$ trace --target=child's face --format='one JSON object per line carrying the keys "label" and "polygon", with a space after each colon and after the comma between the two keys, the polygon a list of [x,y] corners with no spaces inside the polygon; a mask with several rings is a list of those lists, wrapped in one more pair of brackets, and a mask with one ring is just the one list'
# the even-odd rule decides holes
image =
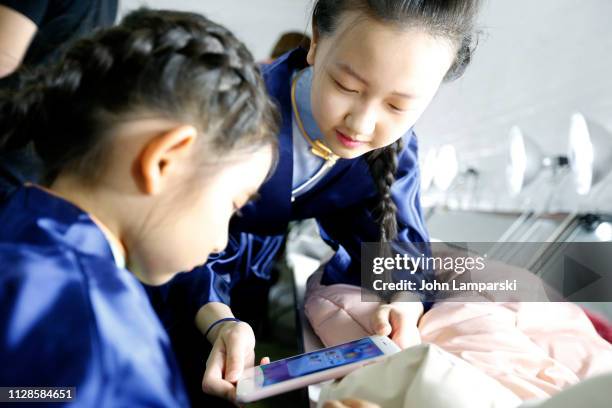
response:
{"label": "child's face", "polygon": [[322,37],[315,34],[308,56],[308,62],[314,66],[311,100],[313,113],[327,145],[340,157],[353,158],[394,143],[412,127],[430,102],[455,58],[456,50],[447,40],[436,38],[417,28],[401,30],[391,25],[384,24],[367,17],[360,13],[350,12],[341,16],[338,26],[332,35]]}
{"label": "child's face", "polygon": [[[139,261],[142,277],[149,283],[158,284],[167,281],[177,272],[190,270],[204,263],[210,254],[222,251],[227,246],[229,221],[234,213],[255,195],[270,169],[272,157],[272,148],[266,147],[254,153],[239,153],[234,156],[224,157],[217,163],[207,167],[205,177],[200,177],[201,183],[191,177],[186,177],[192,184],[194,191],[186,191],[183,196],[174,196],[173,201],[165,200],[155,213],[160,217],[149,224],[145,242],[141,242],[140,254],[147,254]],[[188,183],[183,178],[182,183]]]}

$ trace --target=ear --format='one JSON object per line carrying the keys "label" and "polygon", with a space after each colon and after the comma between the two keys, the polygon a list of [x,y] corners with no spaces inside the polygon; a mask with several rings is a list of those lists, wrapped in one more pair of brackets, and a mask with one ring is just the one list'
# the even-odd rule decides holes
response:
{"label": "ear", "polygon": [[307,55],[307,62],[310,66],[314,65],[315,59],[316,49],[319,39],[319,35],[318,30],[315,23],[313,21],[312,30],[312,37]]}
{"label": "ear", "polygon": [[163,189],[168,174],[180,163],[189,158],[198,133],[194,126],[185,125],[175,128],[156,136],[147,142],[141,153],[139,166],[143,183],[144,193],[152,195],[159,193]]}

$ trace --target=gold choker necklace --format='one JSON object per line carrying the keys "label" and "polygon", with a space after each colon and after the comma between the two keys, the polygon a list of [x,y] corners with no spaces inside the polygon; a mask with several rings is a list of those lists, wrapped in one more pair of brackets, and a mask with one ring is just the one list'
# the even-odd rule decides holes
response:
{"label": "gold choker necklace", "polygon": [[304,72],[302,70],[293,81],[291,91],[291,101],[294,114],[299,130],[310,146],[311,153],[318,157],[323,158],[328,166],[333,166],[339,158],[339,156],[333,153],[332,150],[319,140],[315,140],[313,141],[307,133],[304,127],[297,107],[296,98],[296,87],[298,80]]}

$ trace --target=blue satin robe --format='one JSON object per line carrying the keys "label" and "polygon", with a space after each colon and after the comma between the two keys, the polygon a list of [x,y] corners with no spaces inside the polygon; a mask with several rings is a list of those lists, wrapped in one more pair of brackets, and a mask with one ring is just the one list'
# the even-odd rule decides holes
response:
{"label": "blue satin robe", "polygon": [[131,273],[117,266],[110,247],[103,233],[88,215],[73,205],[36,187],[20,187],[0,208],[0,385],[15,387],[37,386],[76,387],[76,407],[184,407],[189,405],[181,375],[167,335],[154,312],[143,288]]}

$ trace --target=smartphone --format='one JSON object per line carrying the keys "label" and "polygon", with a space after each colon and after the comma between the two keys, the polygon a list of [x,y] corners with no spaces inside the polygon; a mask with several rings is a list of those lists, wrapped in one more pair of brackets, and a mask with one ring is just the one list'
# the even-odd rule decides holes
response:
{"label": "smartphone", "polygon": [[374,363],[400,351],[399,347],[388,337],[380,336],[370,336],[339,345],[310,352],[270,363],[245,370],[237,385],[237,402],[247,403],[307,386],[313,384],[342,377],[360,367]]}

